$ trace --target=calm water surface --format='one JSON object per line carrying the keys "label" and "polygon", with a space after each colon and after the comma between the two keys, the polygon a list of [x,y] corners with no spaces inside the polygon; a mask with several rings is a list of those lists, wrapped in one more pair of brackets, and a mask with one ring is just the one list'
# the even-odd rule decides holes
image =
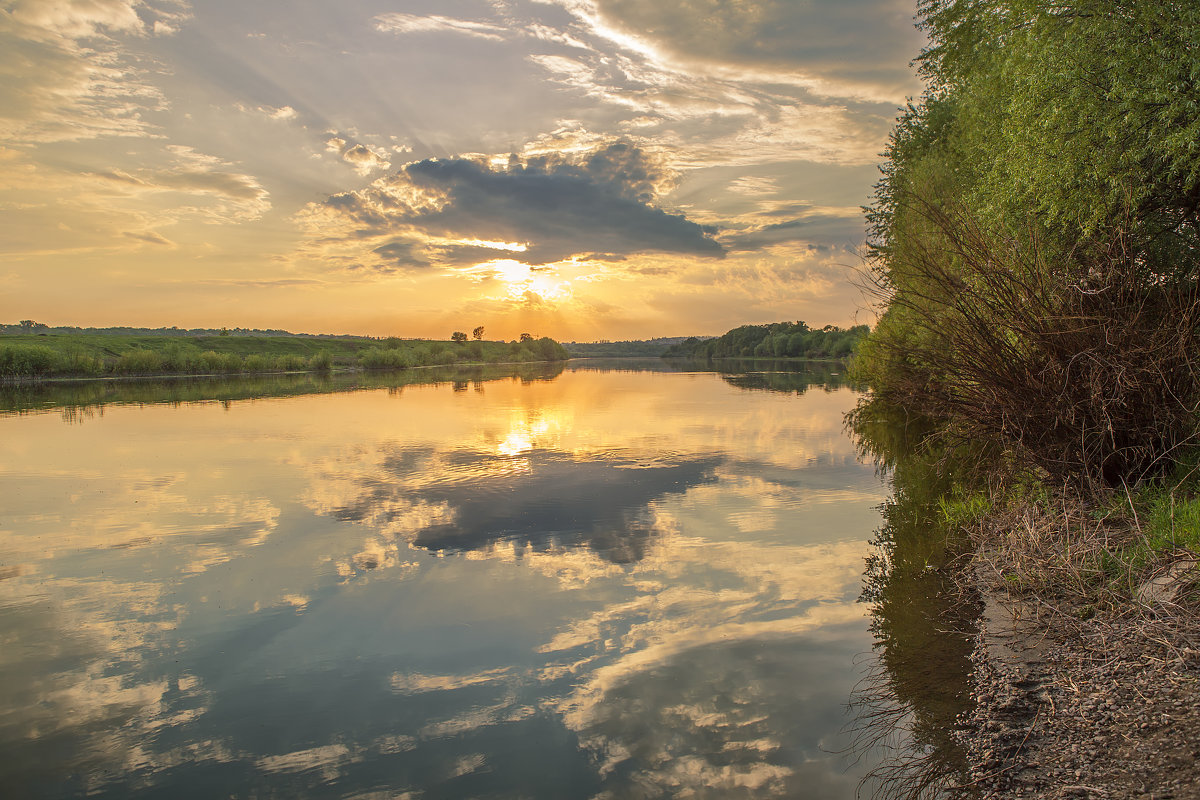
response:
{"label": "calm water surface", "polygon": [[475,379],[247,399],[156,403],[81,401],[21,396],[0,413],[0,792],[11,797],[334,797],[427,798],[852,797],[865,766],[842,755],[847,702],[873,643],[866,606],[857,602],[885,488],[842,429],[856,393],[817,376],[603,369],[585,364],[539,377]]}

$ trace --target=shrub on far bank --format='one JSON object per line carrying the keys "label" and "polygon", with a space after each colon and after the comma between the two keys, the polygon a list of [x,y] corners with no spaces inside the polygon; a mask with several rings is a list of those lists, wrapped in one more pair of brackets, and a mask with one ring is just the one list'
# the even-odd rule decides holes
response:
{"label": "shrub on far bank", "polygon": [[332,367],[332,355],[327,351],[321,351],[310,358],[308,362],[309,369],[321,372],[328,372]]}
{"label": "shrub on far bank", "polygon": [[137,349],[126,352],[119,356],[113,367],[113,371],[119,374],[129,375],[144,374],[154,374],[163,372],[165,367],[163,356],[158,352],[150,350]]}
{"label": "shrub on far bank", "polygon": [[41,376],[50,374],[58,369],[62,361],[58,353],[48,347],[37,345],[0,345],[0,376],[9,377]]}
{"label": "shrub on far bank", "polygon": [[205,372],[219,373],[241,372],[241,360],[237,355],[229,353],[219,353],[209,350],[202,353],[199,358],[200,369]]}
{"label": "shrub on far bank", "polygon": [[251,354],[246,356],[242,363],[242,367],[243,371],[251,373],[258,373],[270,371],[277,369],[274,360],[260,354]]}
{"label": "shrub on far bank", "polygon": [[360,366],[365,369],[405,369],[415,365],[411,354],[406,350],[398,348],[391,348],[371,347],[359,355],[358,360]]}

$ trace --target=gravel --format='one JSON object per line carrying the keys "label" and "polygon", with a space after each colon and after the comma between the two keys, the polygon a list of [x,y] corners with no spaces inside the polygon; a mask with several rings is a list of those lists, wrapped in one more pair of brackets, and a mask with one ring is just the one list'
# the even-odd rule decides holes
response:
{"label": "gravel", "polygon": [[1181,800],[1200,797],[1200,651],[1190,645],[1196,640],[1196,615],[1177,608],[1156,613],[1147,608],[1119,619],[1103,618],[1081,621],[1055,602],[1055,613],[1049,614],[1034,601],[1011,601],[999,587],[984,586],[985,608],[974,652],[974,710],[961,720],[955,735],[967,754],[966,784],[951,792],[955,797],[1000,798],[1069,798]]}

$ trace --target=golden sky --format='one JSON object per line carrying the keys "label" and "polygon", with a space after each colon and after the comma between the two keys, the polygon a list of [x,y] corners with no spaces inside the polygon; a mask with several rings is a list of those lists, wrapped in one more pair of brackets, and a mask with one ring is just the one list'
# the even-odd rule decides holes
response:
{"label": "golden sky", "polygon": [[720,333],[739,324],[800,319],[819,325],[871,321],[852,279],[864,233],[862,214],[897,107],[920,90],[908,63],[921,47],[910,0],[264,0],[0,0],[0,323],[30,318],[47,324],[282,328],[294,331],[435,337],[485,324],[488,338],[514,338],[523,331],[570,341]]}

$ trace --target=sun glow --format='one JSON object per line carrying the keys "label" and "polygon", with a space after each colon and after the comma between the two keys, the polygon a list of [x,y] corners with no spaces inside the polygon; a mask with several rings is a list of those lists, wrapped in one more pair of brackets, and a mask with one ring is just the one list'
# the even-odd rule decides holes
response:
{"label": "sun glow", "polygon": [[515,416],[510,420],[510,430],[496,446],[496,450],[499,455],[510,457],[527,453],[536,448],[551,446],[557,441],[563,430],[563,422],[557,414],[539,414],[533,417]]}
{"label": "sun glow", "polygon": [[454,244],[498,250],[513,252],[524,252],[528,250],[528,245],[524,243],[498,241],[475,239],[458,239],[453,241]]}
{"label": "sun glow", "polygon": [[511,259],[499,259],[478,265],[478,269],[504,282],[506,286],[508,299],[525,301],[531,292],[544,300],[559,301],[568,299],[572,296],[570,280],[561,278],[549,267],[536,268],[530,265]]}

